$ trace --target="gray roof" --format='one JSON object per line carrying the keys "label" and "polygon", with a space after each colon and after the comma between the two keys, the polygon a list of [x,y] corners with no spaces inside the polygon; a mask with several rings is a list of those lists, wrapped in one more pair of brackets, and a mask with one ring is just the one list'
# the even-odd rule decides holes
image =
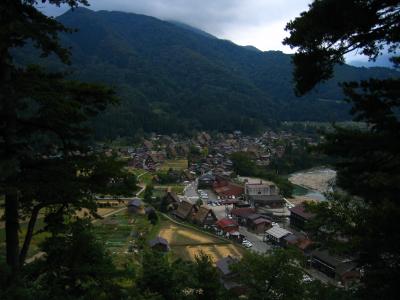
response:
{"label": "gray roof", "polygon": [[154,239],[149,241],[149,245],[150,247],[154,247],[155,245],[160,244],[164,245],[168,247],[168,245],[169,245],[167,240],[159,236]]}
{"label": "gray roof", "polygon": [[348,270],[356,266],[356,265],[353,258],[347,258],[341,257],[331,254],[330,254],[328,250],[314,250],[311,255],[316,258],[323,261],[328,264],[337,269],[338,273],[343,273]]}
{"label": "gray roof", "polygon": [[143,204],[142,200],[139,198],[133,198],[133,200],[129,201],[128,206],[128,207],[130,206],[137,207],[141,207]]}
{"label": "gray roof", "polygon": [[232,264],[237,262],[237,260],[230,256],[228,256],[224,258],[217,261],[216,266],[222,273],[224,275],[228,275],[232,273],[229,266]]}
{"label": "gray roof", "polygon": [[270,229],[266,231],[267,234],[272,236],[278,239],[282,239],[280,238],[287,236],[285,235],[291,234],[291,232],[285,229],[278,226],[275,226]]}

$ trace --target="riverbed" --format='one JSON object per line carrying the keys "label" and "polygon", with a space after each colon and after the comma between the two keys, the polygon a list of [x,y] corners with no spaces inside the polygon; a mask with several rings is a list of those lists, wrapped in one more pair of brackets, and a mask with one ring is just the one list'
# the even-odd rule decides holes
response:
{"label": "riverbed", "polygon": [[336,171],[328,168],[314,168],[312,169],[306,170],[294,173],[289,176],[288,180],[297,186],[295,189],[293,194],[295,198],[293,201],[297,203],[309,200],[318,201],[326,201],[325,193],[332,191],[332,187],[335,181],[336,177]]}

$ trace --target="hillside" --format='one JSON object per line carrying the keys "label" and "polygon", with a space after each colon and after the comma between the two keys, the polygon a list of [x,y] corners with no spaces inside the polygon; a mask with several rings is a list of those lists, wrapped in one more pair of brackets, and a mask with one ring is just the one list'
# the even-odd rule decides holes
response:
{"label": "hillside", "polygon": [[[358,80],[364,78],[398,76],[395,71],[384,68],[357,68],[346,65],[338,67],[335,78],[303,98],[296,98],[292,90],[292,84],[290,56],[278,51],[261,52],[249,47],[238,46],[229,41],[218,39],[204,32],[180,23],[162,21],[152,17],[128,13],[101,11],[95,12],[80,7],[59,17],[60,21],[69,27],[80,29],[77,33],[62,36],[63,44],[72,47],[73,59],[72,69],[74,78],[90,81],[106,83],[115,87],[122,101],[120,106],[111,109],[96,120],[96,128],[99,137],[133,136],[138,133],[154,131],[162,133],[181,132],[198,129],[228,131],[239,129],[245,132],[251,132],[260,128],[264,125],[273,125],[282,120],[299,121],[303,120],[324,121],[344,120],[348,118],[348,106],[341,101],[342,97],[336,82],[347,80]],[[16,58],[23,63],[31,62],[34,58],[26,53],[19,53]],[[45,63],[53,69],[66,68],[53,59],[48,59]]]}

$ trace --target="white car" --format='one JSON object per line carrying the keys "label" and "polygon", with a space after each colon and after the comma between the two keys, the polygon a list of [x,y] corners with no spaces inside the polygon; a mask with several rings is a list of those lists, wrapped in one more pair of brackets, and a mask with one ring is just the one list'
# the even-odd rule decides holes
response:
{"label": "white car", "polygon": [[243,240],[242,243],[242,245],[246,247],[247,248],[249,248],[253,246],[253,245],[250,241],[246,240]]}

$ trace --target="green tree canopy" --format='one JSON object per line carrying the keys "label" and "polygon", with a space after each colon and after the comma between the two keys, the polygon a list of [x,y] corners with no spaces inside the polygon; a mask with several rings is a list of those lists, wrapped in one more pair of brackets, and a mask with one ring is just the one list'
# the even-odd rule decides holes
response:
{"label": "green tree canopy", "polygon": [[[367,126],[365,130],[335,127],[335,131],[327,134],[320,148],[324,153],[336,157],[337,182],[350,196],[334,196],[332,202],[310,207],[319,214],[313,225],[316,236],[332,245],[339,244],[341,249],[350,252],[359,257],[359,262],[364,271],[362,279],[363,285],[359,292],[362,299],[374,299],[378,298],[393,299],[398,297],[397,288],[400,271],[400,225],[398,221],[400,214],[399,190],[400,186],[400,122],[399,118],[400,94],[400,78],[396,77],[383,80],[374,78],[360,82],[348,82],[342,84],[347,101],[352,104],[353,120],[365,122]],[[394,65],[398,65],[399,57],[395,54],[400,45],[400,1],[383,1],[379,0],[357,1],[320,0],[312,3],[308,11],[303,13],[285,27],[291,35],[283,42],[298,49],[294,57],[296,89],[299,94],[305,93],[318,83],[331,77],[336,63],[342,63],[344,54],[356,50],[372,59],[386,50],[391,53]]]}

